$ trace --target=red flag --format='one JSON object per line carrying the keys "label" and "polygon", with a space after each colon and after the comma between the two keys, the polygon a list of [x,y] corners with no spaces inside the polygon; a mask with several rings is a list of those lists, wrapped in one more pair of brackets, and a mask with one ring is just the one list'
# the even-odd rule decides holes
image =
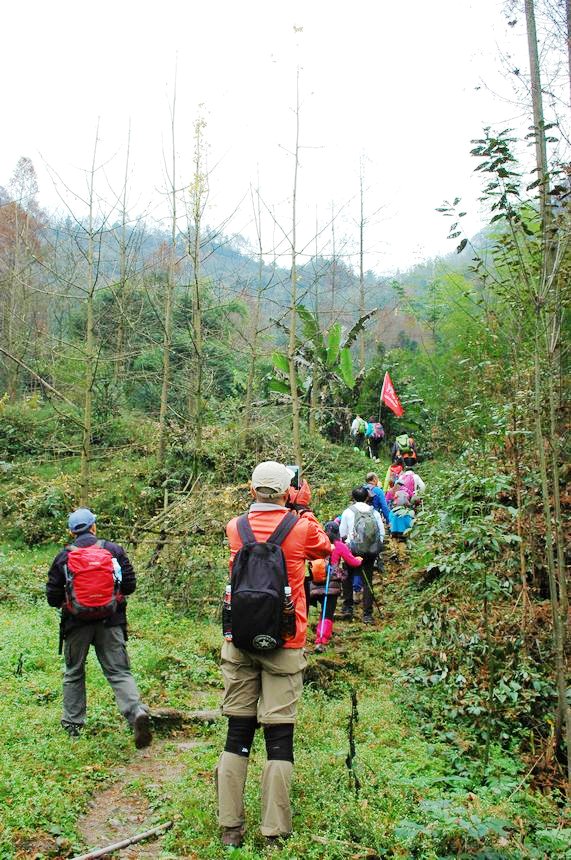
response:
{"label": "red flag", "polygon": [[380,397],[381,401],[385,403],[394,414],[400,417],[404,414],[404,411],[395,390],[388,371],[385,374]]}

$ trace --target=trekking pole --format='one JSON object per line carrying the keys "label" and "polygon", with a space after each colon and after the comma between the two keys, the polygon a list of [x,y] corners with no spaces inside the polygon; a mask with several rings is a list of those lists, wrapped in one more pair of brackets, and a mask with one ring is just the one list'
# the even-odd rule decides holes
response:
{"label": "trekking pole", "polygon": [[364,570],[363,566],[361,566],[361,572],[363,576],[369,587],[372,599],[375,606],[378,612],[382,615],[382,611],[376,599],[373,591],[372,584]]}
{"label": "trekking pole", "polygon": [[323,629],[323,625],[325,618],[329,585],[330,579],[331,564],[328,563],[324,598],[322,611],[321,624],[321,629]]}

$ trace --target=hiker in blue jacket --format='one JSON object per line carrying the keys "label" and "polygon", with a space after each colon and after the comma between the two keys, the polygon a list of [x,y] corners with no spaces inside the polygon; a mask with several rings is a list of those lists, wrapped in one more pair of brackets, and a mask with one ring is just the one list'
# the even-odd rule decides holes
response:
{"label": "hiker in blue jacket", "polygon": [[366,481],[365,485],[368,489],[372,497],[371,501],[373,508],[381,514],[388,526],[390,513],[387,503],[384,491],[380,485],[379,487],[379,476],[374,472],[369,472],[366,476]]}

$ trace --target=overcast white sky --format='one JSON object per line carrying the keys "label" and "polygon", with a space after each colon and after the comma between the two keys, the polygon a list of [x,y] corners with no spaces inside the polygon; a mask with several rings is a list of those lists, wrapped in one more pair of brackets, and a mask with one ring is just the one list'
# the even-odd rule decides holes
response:
{"label": "overcast white sky", "polygon": [[[130,184],[131,213],[162,219],[165,183],[163,153],[170,150],[169,107],[178,62],[177,135],[180,185],[190,181],[194,122],[201,104],[207,123],[212,188],[207,219],[212,225],[225,219],[247,194],[259,168],[261,193],[286,231],[291,223],[289,204],[293,172],[294,115],[296,67],[300,67],[302,153],[299,180],[299,202],[303,241],[308,242],[317,219],[321,226],[329,220],[332,201],[343,210],[336,224],[337,242],[350,254],[356,250],[360,156],[365,156],[365,213],[377,212],[366,228],[366,266],[382,274],[448,250],[445,219],[433,212],[443,199],[457,195],[466,199],[473,231],[479,226],[470,142],[485,125],[519,123],[522,109],[495,96],[493,91],[509,94],[509,83],[502,77],[498,46],[507,51],[518,33],[506,27],[502,0],[353,0],[313,0],[282,2],[275,0],[219,0],[209,3],[131,0],[98,0],[97,4],[71,0],[4,5],[0,70],[3,82],[3,133],[0,139],[0,184],[6,184],[20,155],[33,159],[40,180],[40,204],[55,209],[58,199],[43,163],[49,164],[73,189],[84,192],[84,169],[90,164],[98,118],[100,122],[99,162],[107,165],[98,177],[100,195],[111,200],[109,186],[120,191],[129,121],[131,125],[132,166]],[[254,238],[249,199],[243,201],[227,230]],[[265,247],[270,250],[273,238],[269,220],[265,227]],[[319,245],[325,252],[330,233],[327,229]]]}

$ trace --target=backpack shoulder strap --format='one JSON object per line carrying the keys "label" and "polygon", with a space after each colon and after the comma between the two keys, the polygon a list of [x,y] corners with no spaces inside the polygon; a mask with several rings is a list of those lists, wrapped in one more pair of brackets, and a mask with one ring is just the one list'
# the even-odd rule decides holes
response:
{"label": "backpack shoulder strap", "polygon": [[237,519],[236,523],[239,535],[243,544],[250,543],[256,543],[257,541],[248,519],[248,514],[244,514]]}
{"label": "backpack shoulder strap", "polygon": [[298,523],[299,519],[295,514],[288,512],[283,518],[266,542],[274,544],[281,545],[287,536],[294,527]]}
{"label": "backpack shoulder strap", "polygon": [[105,548],[105,540],[102,539],[98,539],[95,545],[101,548]]}

